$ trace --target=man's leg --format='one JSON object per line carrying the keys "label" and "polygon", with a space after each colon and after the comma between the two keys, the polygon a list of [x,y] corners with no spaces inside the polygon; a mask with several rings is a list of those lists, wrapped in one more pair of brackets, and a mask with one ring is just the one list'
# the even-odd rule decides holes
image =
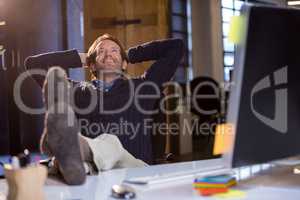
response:
{"label": "man's leg", "polygon": [[93,175],[97,175],[99,171],[97,168],[97,167],[94,162],[93,153],[87,141],[84,137],[80,135],[79,138],[79,142],[81,153],[82,158],[84,162],[84,166],[86,171],[86,174]]}
{"label": "man's leg", "polygon": [[79,130],[76,117],[72,108],[69,103],[70,95],[70,87],[68,82],[66,79],[66,75],[65,71],[58,67],[53,67],[48,71],[43,90],[44,90],[44,96],[47,109],[45,120],[44,132],[43,132],[41,144],[41,150],[49,155],[54,156],[58,164],[58,168],[67,184],[74,185],[78,185],[84,183],[86,176],[81,155],[79,140]]}
{"label": "man's leg", "polygon": [[126,149],[124,149],[117,136],[110,134],[101,134],[101,135],[93,139],[92,139],[82,136],[81,135],[82,139],[86,140],[91,151],[92,158],[98,170],[99,171],[103,171],[116,168],[123,168],[142,167],[147,166],[147,164],[131,155]]}
{"label": "man's leg", "polygon": [[[48,134],[49,130],[58,129],[68,127],[66,123],[62,124],[61,123],[68,118],[76,122],[76,125],[71,132],[77,132],[75,140],[79,140],[79,144],[75,141],[73,146],[77,149],[77,155],[81,155],[81,158],[75,158],[78,162],[80,159],[80,169],[82,165],[82,161],[89,164],[89,173],[95,174],[91,166],[96,165],[97,171],[108,170],[113,168],[136,167],[148,166],[147,164],[140,160],[135,158],[126,150],[125,150],[117,137],[109,134],[103,134],[94,139],[87,138],[78,134],[79,130],[77,127],[77,123],[72,109],[69,105],[70,100],[70,87],[67,81],[65,72],[60,68],[55,67],[50,69],[47,75],[46,81],[43,89],[45,105],[46,105],[47,109],[52,111],[51,115],[46,118],[45,122],[50,122],[58,127],[45,123],[44,133],[41,138],[41,151],[49,156],[55,156],[59,153],[54,151],[58,148],[53,145],[52,149],[51,146]],[[59,113],[52,112],[55,111],[60,111],[63,106],[68,107],[63,110],[70,114],[64,115],[65,120],[60,121],[54,119],[59,117]],[[66,105],[57,106],[57,102],[64,102]],[[64,177],[68,175],[63,171],[60,166],[60,170]],[[79,171],[82,177],[82,169]],[[67,183],[72,184],[69,180]],[[61,163],[57,160],[59,165]],[[78,153],[78,149],[81,153]]]}

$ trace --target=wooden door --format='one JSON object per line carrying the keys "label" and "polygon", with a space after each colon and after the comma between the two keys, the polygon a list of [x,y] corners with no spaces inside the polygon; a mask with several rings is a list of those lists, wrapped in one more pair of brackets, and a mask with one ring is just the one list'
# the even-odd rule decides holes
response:
{"label": "wooden door", "polygon": [[[85,47],[87,51],[88,48],[97,37],[105,33],[110,33],[119,39],[124,45],[126,49],[132,46],[153,40],[160,39],[168,37],[168,0],[87,0],[85,3]],[[129,75],[134,76],[140,75],[149,67],[150,63],[149,61],[148,63],[129,65],[128,70]]]}

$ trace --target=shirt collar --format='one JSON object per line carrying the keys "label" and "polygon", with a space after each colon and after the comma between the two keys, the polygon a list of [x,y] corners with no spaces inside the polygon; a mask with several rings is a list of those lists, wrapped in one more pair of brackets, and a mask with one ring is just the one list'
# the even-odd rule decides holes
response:
{"label": "shirt collar", "polygon": [[108,83],[107,83],[103,81],[98,79],[92,80],[92,84],[97,88],[103,91],[108,92],[112,87],[118,78],[114,80]]}

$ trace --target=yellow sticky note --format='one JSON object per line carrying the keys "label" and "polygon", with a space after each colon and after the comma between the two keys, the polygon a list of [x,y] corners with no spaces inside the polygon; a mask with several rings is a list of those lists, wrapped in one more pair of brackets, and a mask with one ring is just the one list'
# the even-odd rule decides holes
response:
{"label": "yellow sticky note", "polygon": [[217,194],[213,195],[214,197],[221,198],[244,198],[246,197],[246,193],[243,191],[230,189],[228,192],[224,193]]}
{"label": "yellow sticky note", "polygon": [[11,168],[13,167],[9,164],[4,164],[3,168],[4,166],[4,169],[9,170],[13,169]]}
{"label": "yellow sticky note", "polygon": [[240,15],[242,16],[233,16],[230,21],[230,25],[229,29],[228,38],[229,42],[231,42],[235,44],[240,44],[245,36],[245,25],[246,21],[244,16]]}
{"label": "yellow sticky note", "polygon": [[227,123],[223,124],[220,124],[216,126],[215,137],[213,152],[214,155],[218,155],[226,153],[231,149],[231,145],[233,144],[233,136],[234,132],[233,128],[233,124]]}

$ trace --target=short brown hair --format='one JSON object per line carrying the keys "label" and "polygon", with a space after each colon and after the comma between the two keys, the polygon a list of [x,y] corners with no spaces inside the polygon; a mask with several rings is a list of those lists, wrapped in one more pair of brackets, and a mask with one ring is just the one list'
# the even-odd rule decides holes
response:
{"label": "short brown hair", "polygon": [[123,46],[119,40],[111,35],[106,33],[98,37],[93,43],[90,47],[87,54],[86,61],[87,66],[91,67],[91,64],[95,64],[96,63],[97,51],[96,47],[97,47],[99,43],[105,40],[110,40],[116,43],[120,47],[121,55],[123,61],[126,60],[128,62],[127,54]]}

